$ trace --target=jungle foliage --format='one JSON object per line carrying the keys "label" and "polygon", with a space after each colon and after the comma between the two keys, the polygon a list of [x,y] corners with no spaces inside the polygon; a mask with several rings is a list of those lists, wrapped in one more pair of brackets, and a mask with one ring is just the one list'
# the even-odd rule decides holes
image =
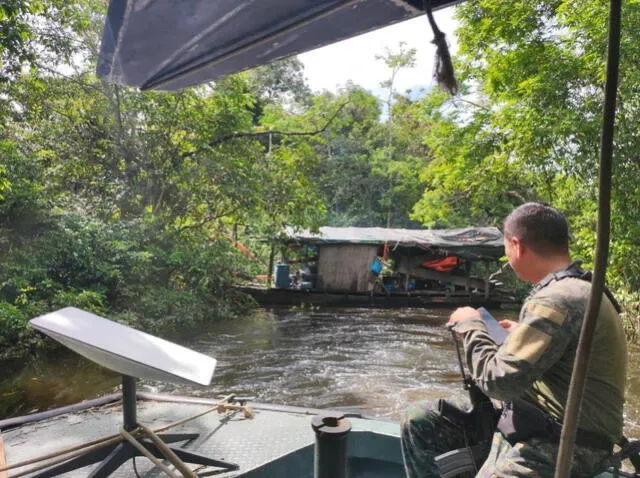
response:
{"label": "jungle foliage", "polygon": [[[459,48],[456,64],[464,92],[461,98],[451,99],[435,91],[421,103],[425,120],[432,125],[424,138],[434,158],[421,173],[426,186],[422,197],[413,210],[414,218],[426,225],[442,227],[495,221],[523,201],[538,200],[552,204],[567,214],[571,225],[573,255],[584,259],[586,267],[591,267],[595,244],[597,173],[606,56],[608,4],[594,0],[511,2],[503,0],[482,0],[462,3],[457,9]],[[637,24],[640,19],[640,4],[628,1],[624,7],[619,90],[614,157],[615,164],[612,209],[612,235],[608,282],[618,293],[627,311],[625,319],[630,331],[639,329],[637,307],[640,276],[638,249],[640,233],[639,183],[640,177],[638,122],[640,115],[637,91],[640,84],[640,65],[634,60],[640,52]]]}
{"label": "jungle foliage", "polygon": [[[382,84],[387,93],[383,100],[352,83],[335,93],[309,91],[301,63],[293,58],[174,94],[138,91],[101,82],[93,73],[104,14],[101,0],[49,1],[8,0],[0,3],[0,330],[0,349],[5,356],[21,354],[39,344],[26,324],[29,318],[70,304],[149,330],[179,329],[201,321],[236,316],[252,304],[232,288],[233,283],[267,272],[270,246],[261,240],[277,235],[285,225],[310,229],[323,225],[409,227],[497,226],[512,207],[530,200],[548,201],[568,214],[573,232],[573,253],[590,264],[595,241],[597,161],[606,43],[606,5],[596,0],[511,2],[504,0],[481,0],[457,6],[459,51],[455,61],[462,93],[453,99],[434,89],[420,98],[396,91],[395,79],[414,64],[414,52],[401,45],[397,51],[382,52],[380,58],[390,69]],[[640,6],[625,4],[622,69],[618,112],[611,262],[608,279],[627,307],[630,331],[639,315],[640,258],[635,253],[640,233],[638,138],[640,64],[631,60],[640,56],[637,26]]]}
{"label": "jungle foliage", "polygon": [[[262,239],[279,235],[285,225],[313,229],[328,222],[376,225],[409,223],[408,212],[419,196],[414,169],[403,167],[402,146],[393,153],[396,168],[385,167],[392,155],[381,151],[407,141],[397,127],[398,138],[380,119],[381,108],[375,96],[351,84],[339,93],[312,94],[305,82],[301,62],[291,59],[175,94],[139,91],[101,82],[93,73],[104,14],[103,1],[41,2],[16,0],[0,3],[0,60],[3,66],[0,81],[0,348],[4,357],[20,355],[39,345],[39,339],[27,325],[28,318],[66,306],[76,306],[154,332],[185,328],[197,322],[237,316],[253,303],[232,287],[235,282],[268,272],[269,246]],[[418,150],[426,151],[418,137],[412,140]],[[394,206],[386,199],[393,193]]]}

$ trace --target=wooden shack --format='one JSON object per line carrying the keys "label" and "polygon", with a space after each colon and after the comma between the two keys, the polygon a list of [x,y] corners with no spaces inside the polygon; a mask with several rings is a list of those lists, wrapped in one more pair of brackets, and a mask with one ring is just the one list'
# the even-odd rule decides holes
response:
{"label": "wooden shack", "polygon": [[318,248],[317,273],[317,281],[314,287],[324,290],[358,292],[370,291],[372,287],[371,266],[379,248],[377,245],[344,243],[346,244],[325,244]]}
{"label": "wooden shack", "polygon": [[[503,236],[497,228],[489,227],[436,230],[421,230],[349,227],[345,228],[323,227],[316,233],[287,231],[285,241],[298,248],[302,245],[313,247],[314,280],[312,289],[330,292],[366,293],[388,293],[409,292],[413,294],[480,294],[488,297],[495,285],[490,279],[490,275],[499,269],[498,259],[504,255]],[[375,261],[384,264],[384,270],[377,272],[373,266]],[[473,263],[484,265],[479,270],[482,274],[478,275],[478,267],[473,267]]]}

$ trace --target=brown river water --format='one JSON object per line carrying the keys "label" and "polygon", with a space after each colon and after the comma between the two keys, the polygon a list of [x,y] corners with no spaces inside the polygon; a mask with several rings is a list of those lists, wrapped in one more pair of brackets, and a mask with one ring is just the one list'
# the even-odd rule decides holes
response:
{"label": "brown river water", "polygon": [[[207,387],[178,385],[145,381],[138,385],[138,390],[210,397],[231,393],[253,397],[255,401],[317,408],[340,407],[373,416],[398,420],[408,402],[424,398],[445,397],[462,391],[456,352],[449,333],[444,326],[451,309],[383,309],[327,309],[316,311],[298,311],[285,309],[257,310],[243,319],[215,322],[173,340],[217,359],[218,363],[211,385]],[[0,419],[66,405],[115,391],[121,382],[119,376],[69,351],[60,350],[25,362],[0,364],[3,375],[0,385]],[[640,347],[632,345],[627,390],[625,433],[631,437],[640,438]],[[491,310],[496,318],[516,319],[516,311]]]}

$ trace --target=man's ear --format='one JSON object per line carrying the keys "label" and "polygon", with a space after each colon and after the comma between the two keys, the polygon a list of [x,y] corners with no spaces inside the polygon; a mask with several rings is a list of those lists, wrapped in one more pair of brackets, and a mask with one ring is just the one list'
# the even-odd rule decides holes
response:
{"label": "man's ear", "polygon": [[526,247],[522,241],[517,237],[512,237],[511,240],[512,245],[517,257],[522,257],[526,251]]}

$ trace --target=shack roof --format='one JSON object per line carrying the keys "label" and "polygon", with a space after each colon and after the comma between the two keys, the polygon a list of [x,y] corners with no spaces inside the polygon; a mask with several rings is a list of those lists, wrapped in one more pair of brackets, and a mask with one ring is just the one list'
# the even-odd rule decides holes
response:
{"label": "shack roof", "polygon": [[440,253],[444,255],[454,255],[473,260],[491,260],[501,258],[504,254],[503,235],[496,227],[479,227],[436,230],[432,229],[402,229],[350,227],[321,227],[317,233],[306,231],[295,232],[292,228],[286,228],[285,237],[289,242],[312,244],[386,244],[391,248],[400,247],[415,247]]}

